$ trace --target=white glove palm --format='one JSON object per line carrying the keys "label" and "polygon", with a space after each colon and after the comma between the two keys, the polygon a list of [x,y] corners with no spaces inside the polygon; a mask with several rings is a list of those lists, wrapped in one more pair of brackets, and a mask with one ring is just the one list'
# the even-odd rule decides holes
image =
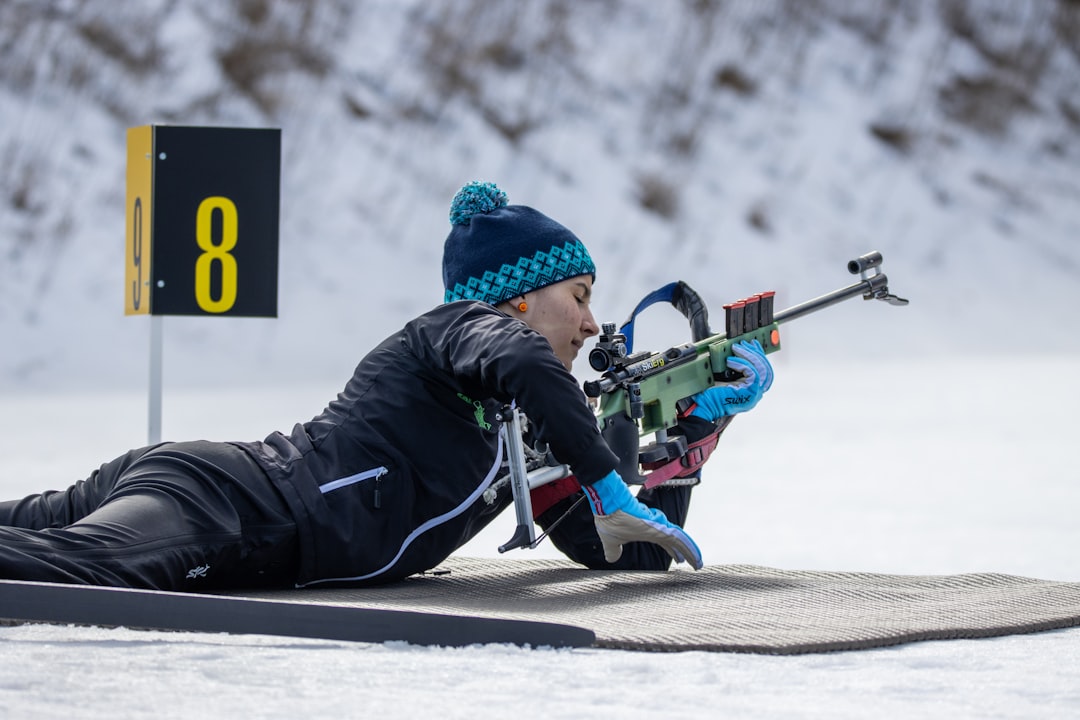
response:
{"label": "white glove palm", "polygon": [[629,542],[650,542],[659,545],[678,562],[687,562],[697,570],[703,566],[701,552],[690,536],[677,526],[671,523],[661,511],[644,505],[633,496],[617,472],[613,471],[591,485],[582,486],[593,510],[596,529],[604,549],[605,559],[609,562],[615,562],[621,557],[623,545]]}

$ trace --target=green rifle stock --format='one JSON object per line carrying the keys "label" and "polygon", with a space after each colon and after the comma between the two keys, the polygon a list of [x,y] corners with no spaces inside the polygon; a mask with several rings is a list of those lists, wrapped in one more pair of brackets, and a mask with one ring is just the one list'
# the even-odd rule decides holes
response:
{"label": "green rifle stock", "polygon": [[[757,339],[768,354],[780,349],[779,325],[855,297],[883,300],[894,305],[906,305],[908,301],[889,293],[887,277],[881,272],[882,256],[880,252],[872,252],[848,262],[849,273],[862,275],[859,282],[779,312],[773,312],[774,293],[766,292],[725,306],[725,331],[659,352],[626,353],[626,336],[616,332],[614,324],[605,323],[596,349],[590,353],[590,364],[602,374],[600,378],[583,384],[587,396],[600,399],[598,414],[599,427],[614,450],[624,461],[619,473],[630,482],[638,476],[638,438],[655,432],[661,445],[667,442],[666,430],[677,423],[679,403],[717,384],[733,379],[734,373],[726,367],[735,343]],[[692,289],[680,282],[682,296],[677,304],[690,320],[696,336],[709,332],[704,304]]]}

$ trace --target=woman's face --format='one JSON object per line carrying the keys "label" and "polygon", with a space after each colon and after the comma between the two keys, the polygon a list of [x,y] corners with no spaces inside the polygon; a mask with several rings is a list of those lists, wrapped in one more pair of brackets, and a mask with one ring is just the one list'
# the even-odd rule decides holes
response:
{"label": "woman's face", "polygon": [[599,334],[599,329],[593,317],[590,307],[592,288],[592,278],[588,275],[581,275],[527,293],[524,297],[528,307],[524,314],[517,310],[517,303],[511,303],[513,314],[542,335],[549,341],[557,357],[569,371],[586,338]]}

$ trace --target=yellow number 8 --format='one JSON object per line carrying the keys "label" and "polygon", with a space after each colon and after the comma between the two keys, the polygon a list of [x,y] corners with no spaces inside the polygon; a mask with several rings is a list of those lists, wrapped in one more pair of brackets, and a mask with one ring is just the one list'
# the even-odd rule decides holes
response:
{"label": "yellow number 8", "polygon": [[[236,302],[238,269],[236,259],[229,253],[236,247],[238,236],[238,219],[236,207],[232,201],[223,196],[211,196],[203,200],[198,207],[196,222],[196,240],[199,248],[204,251],[198,258],[195,267],[195,295],[198,306],[207,313],[222,313],[228,311]],[[211,270],[215,260],[220,261],[221,271],[220,297],[216,300],[211,297]],[[221,213],[221,243],[214,244],[212,234],[212,220],[215,209]]]}

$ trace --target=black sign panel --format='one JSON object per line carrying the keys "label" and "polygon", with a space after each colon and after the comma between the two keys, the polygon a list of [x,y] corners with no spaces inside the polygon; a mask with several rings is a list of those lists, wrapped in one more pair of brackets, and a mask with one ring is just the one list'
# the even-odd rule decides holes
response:
{"label": "black sign panel", "polygon": [[153,132],[150,296],[151,315],[211,315],[277,317],[278,249],[280,190],[280,129],[155,126]]}

